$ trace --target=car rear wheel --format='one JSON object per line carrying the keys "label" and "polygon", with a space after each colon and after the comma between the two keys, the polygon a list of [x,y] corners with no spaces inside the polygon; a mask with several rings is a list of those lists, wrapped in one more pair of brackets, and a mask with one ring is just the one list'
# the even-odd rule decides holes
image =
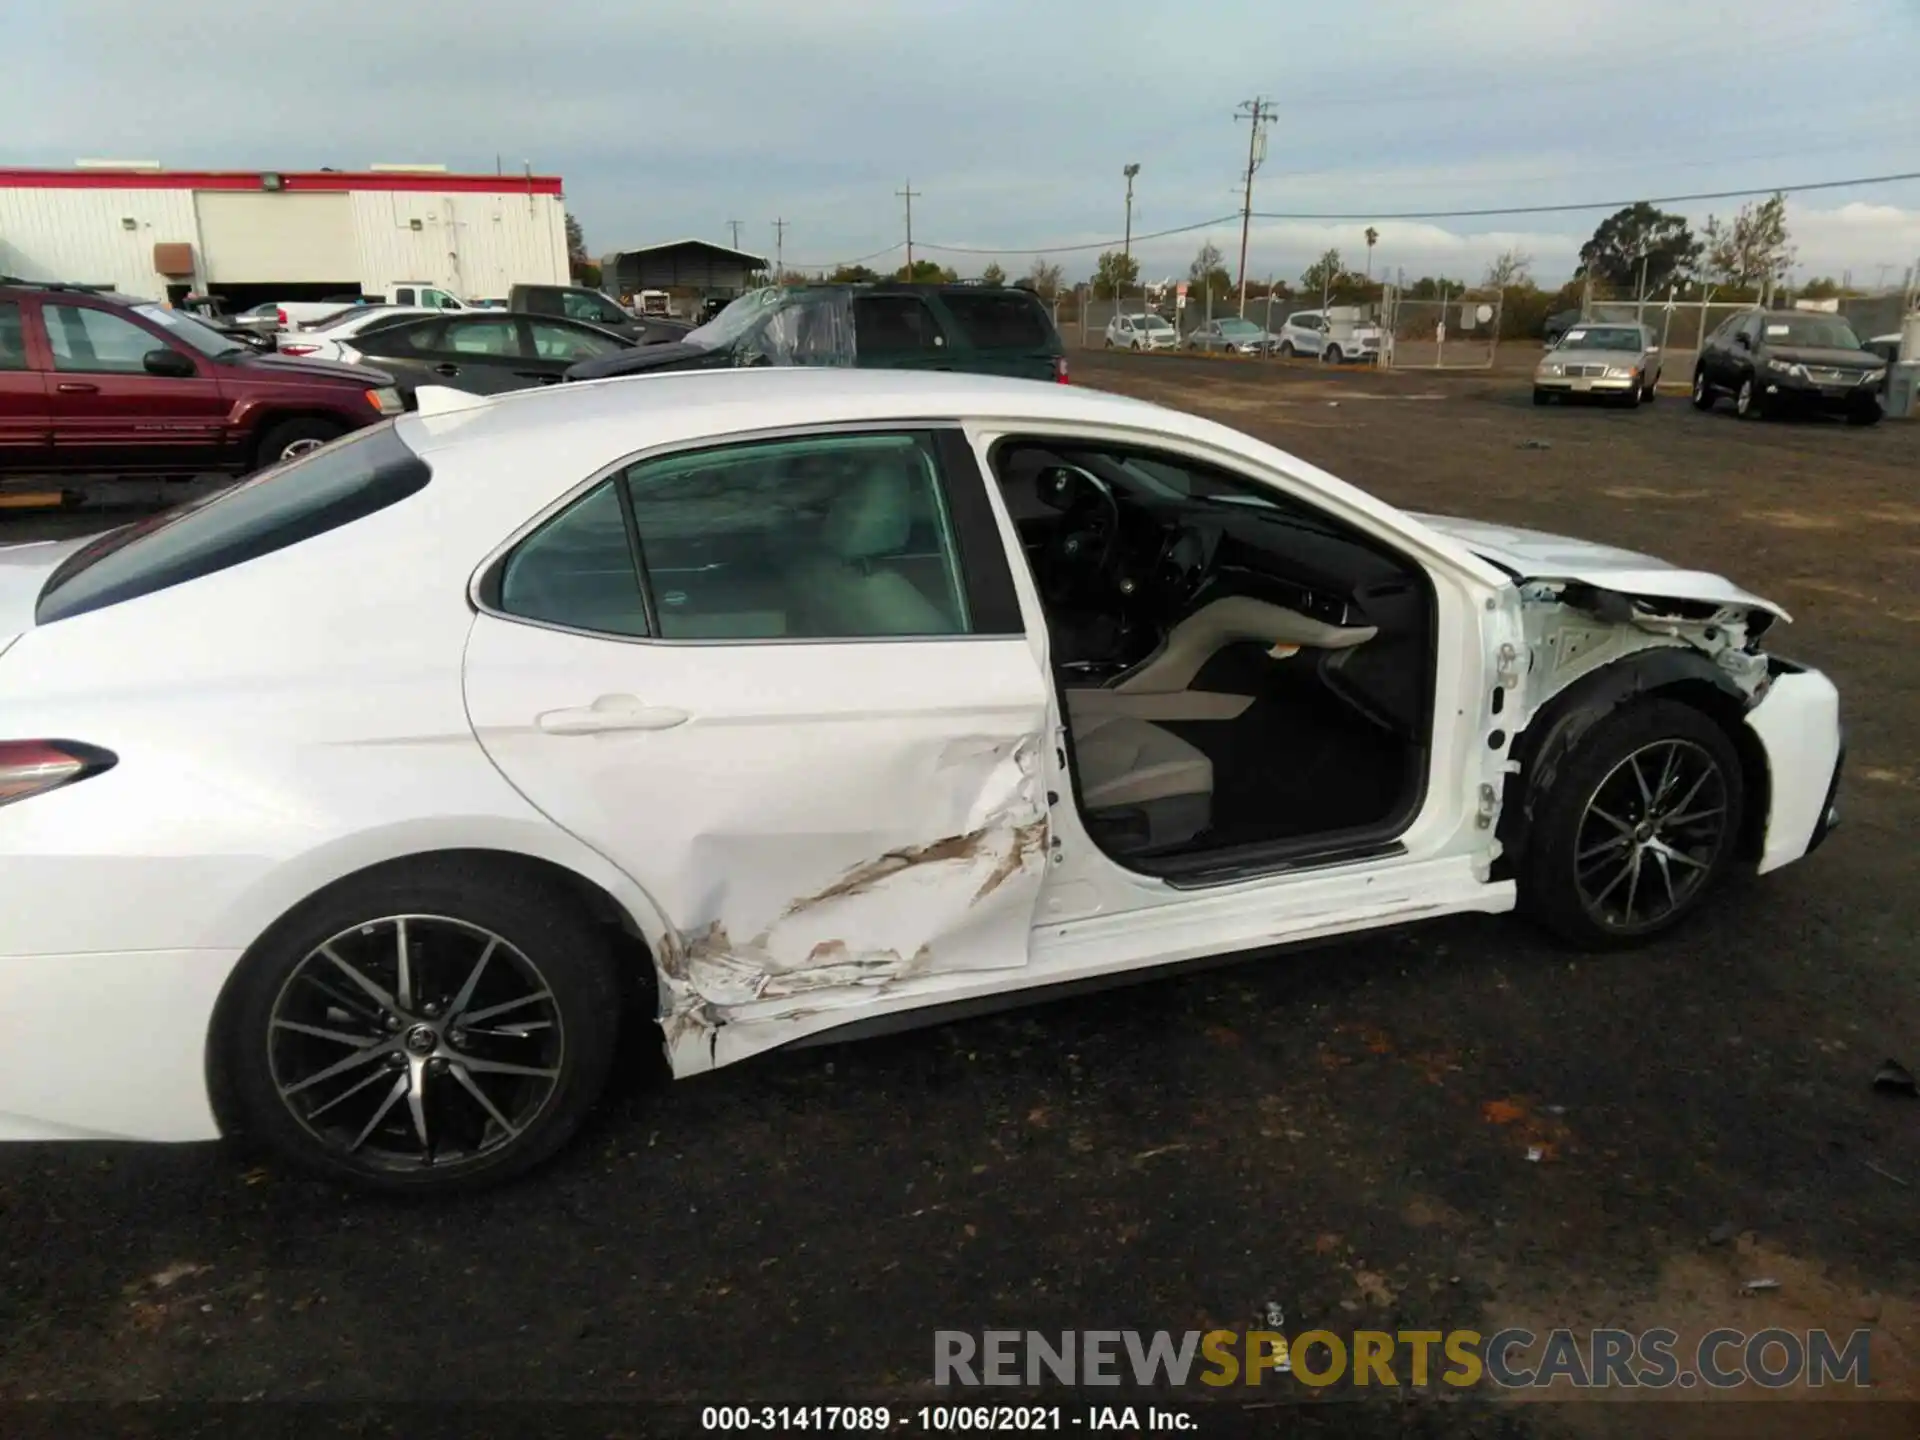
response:
{"label": "car rear wheel", "polygon": [[1629,706],[1600,721],[1579,740],[1570,755],[1549,769],[1530,807],[1534,819],[1519,867],[1521,905],[1537,920],[1569,943],[1588,949],[1618,948],[1645,941],[1685,921],[1734,863],[1744,804],[1742,773],[1734,747],[1721,727],[1703,712],[1675,700],[1651,700]]}
{"label": "car rear wheel", "polygon": [[479,861],[451,859],[383,870],[336,886],[293,913],[249,954],[237,974],[223,1039],[227,1085],[241,1133],[302,1168],[369,1189],[418,1193],[474,1189],[500,1182],[543,1161],[570,1138],[605,1086],[617,1034],[621,999],[608,946],[565,891]]}
{"label": "car rear wheel", "polygon": [[1692,404],[1696,409],[1704,411],[1712,409],[1715,399],[1713,389],[1707,380],[1704,370],[1696,370],[1692,387]]}
{"label": "car rear wheel", "polygon": [[1753,378],[1747,377],[1742,379],[1735,397],[1735,412],[1743,419],[1764,419],[1763,410]]}
{"label": "car rear wheel", "polygon": [[279,464],[316,449],[343,433],[346,428],[338,422],[317,418],[295,418],[274,426],[263,434],[256,457],[257,469]]}

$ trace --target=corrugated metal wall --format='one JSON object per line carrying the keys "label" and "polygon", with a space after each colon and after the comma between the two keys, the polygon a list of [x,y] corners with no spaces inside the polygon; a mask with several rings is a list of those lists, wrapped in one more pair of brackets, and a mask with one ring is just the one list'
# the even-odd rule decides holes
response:
{"label": "corrugated metal wall", "polygon": [[389,192],[354,192],[353,210],[363,289],[383,294],[400,280],[440,286],[469,299],[504,298],[513,284],[565,284],[568,278],[562,200],[551,195],[445,194]]}
{"label": "corrugated metal wall", "polygon": [[68,189],[0,188],[0,273],[27,279],[110,285],[127,294],[164,299],[166,280],[153,270],[153,246],[157,243],[195,243],[196,263],[200,254],[192,192],[178,189]]}
{"label": "corrugated metal wall", "polygon": [[[553,195],[350,191],[352,255],[344,257],[346,272],[306,273],[306,266],[325,257],[300,252],[288,255],[288,273],[260,277],[295,283],[358,282],[368,293],[381,293],[404,279],[439,286],[469,299],[504,297],[514,283],[564,284],[569,276],[564,235],[564,200]],[[183,189],[20,188],[0,188],[0,273],[29,279],[112,285],[125,293],[161,299],[168,281],[153,271],[153,244],[161,242],[191,242],[204,281],[207,250],[195,214],[196,192]],[[301,197],[262,195],[265,203]]]}

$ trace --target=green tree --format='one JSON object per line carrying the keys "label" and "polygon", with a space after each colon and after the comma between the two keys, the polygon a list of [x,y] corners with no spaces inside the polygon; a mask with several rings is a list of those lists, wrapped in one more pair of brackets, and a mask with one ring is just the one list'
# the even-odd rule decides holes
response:
{"label": "green tree", "polygon": [[1224,265],[1221,251],[1209,239],[1199,250],[1190,265],[1188,278],[1190,303],[1204,303],[1206,296],[1224,297],[1234,292],[1230,273]]}
{"label": "green tree", "polygon": [[1338,249],[1330,249],[1304,271],[1301,278],[1301,290],[1304,295],[1317,296],[1324,292],[1331,292],[1345,277],[1346,273]]}
{"label": "green tree", "polygon": [[862,264],[838,266],[829,277],[833,283],[870,283],[879,280],[877,272]]}
{"label": "green tree", "polygon": [[1800,298],[1811,299],[1825,299],[1838,298],[1845,293],[1843,287],[1831,277],[1815,277],[1799,288],[1797,293]]}
{"label": "green tree", "polygon": [[957,272],[949,267],[943,267],[936,261],[921,259],[913,262],[911,269],[903,264],[893,275],[894,280],[920,284],[954,283],[958,278]]}
{"label": "green tree", "polygon": [[1114,299],[1123,288],[1137,288],[1139,276],[1138,262],[1123,252],[1107,251],[1100,254],[1093,280],[1094,296],[1103,299]]}
{"label": "green tree", "polygon": [[1063,282],[1063,268],[1057,264],[1050,264],[1042,258],[1035,258],[1027,276],[1028,282],[1041,298],[1051,302],[1058,296]]}
{"label": "green tree", "polygon": [[1605,218],[1581,249],[1576,276],[1626,290],[1638,290],[1644,258],[1646,294],[1661,293],[1691,277],[1700,262],[1703,247],[1682,216],[1661,211],[1647,202],[1637,202]]}
{"label": "green tree", "polygon": [[576,260],[585,260],[587,256],[583,227],[578,219],[570,210],[564,213],[564,233],[568,256]]}
{"label": "green tree", "polygon": [[990,261],[982,271],[980,276],[984,284],[997,286],[1004,285],[1007,279],[1005,270],[996,262]]}
{"label": "green tree", "polygon": [[1777,193],[1765,200],[1744,205],[1730,221],[1724,223],[1711,214],[1703,228],[1708,274],[1718,283],[1746,289],[1758,289],[1785,278],[1797,253],[1790,243],[1786,224],[1784,194]]}
{"label": "green tree", "polygon": [[1363,231],[1366,248],[1366,278],[1371,281],[1371,264],[1373,253],[1379,239],[1379,233],[1376,228],[1369,226]]}

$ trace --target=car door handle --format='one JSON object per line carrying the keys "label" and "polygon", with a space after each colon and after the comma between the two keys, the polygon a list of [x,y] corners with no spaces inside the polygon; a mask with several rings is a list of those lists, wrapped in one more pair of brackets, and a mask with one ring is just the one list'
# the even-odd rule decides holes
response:
{"label": "car door handle", "polygon": [[685,723],[690,717],[686,711],[671,707],[645,705],[637,697],[622,694],[601,696],[589,706],[560,709],[541,713],[537,718],[538,727],[546,733],[558,735],[587,735],[624,731],[665,730]]}
{"label": "car door handle", "polygon": [[460,366],[449,362],[443,362],[430,367],[434,373],[444,376],[454,376],[460,373]]}
{"label": "car door handle", "polygon": [[84,382],[61,382],[56,385],[56,392],[66,394],[91,394],[98,393],[99,388],[96,384]]}

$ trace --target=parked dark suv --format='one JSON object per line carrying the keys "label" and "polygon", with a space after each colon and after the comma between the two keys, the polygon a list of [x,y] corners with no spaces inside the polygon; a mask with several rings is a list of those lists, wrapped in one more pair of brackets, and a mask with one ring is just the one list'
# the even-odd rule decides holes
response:
{"label": "parked dark suv", "polygon": [[1851,424],[1872,425],[1883,416],[1878,394],[1886,375],[1886,362],[1864,347],[1844,318],[1819,312],[1755,310],[1732,317],[1712,333],[1699,352],[1693,382],[1693,404],[1703,411],[1711,408],[1719,395],[1732,395],[1737,413],[1746,419],[1795,410],[1843,414]]}
{"label": "parked dark suv", "polygon": [[0,284],[0,473],[66,472],[180,474],[219,471],[241,473],[286,459],[403,410],[390,375],[361,367],[264,354],[203,324],[188,313],[130,297],[50,284],[4,282]]}
{"label": "parked dark suv", "polygon": [[1068,369],[1064,346],[1047,310],[1034,293],[1014,286],[876,284],[769,287],[743,296],[680,342],[656,345],[583,361],[567,371],[569,381],[620,375],[755,365],[849,365],[865,368],[947,370],[1067,382]]}

